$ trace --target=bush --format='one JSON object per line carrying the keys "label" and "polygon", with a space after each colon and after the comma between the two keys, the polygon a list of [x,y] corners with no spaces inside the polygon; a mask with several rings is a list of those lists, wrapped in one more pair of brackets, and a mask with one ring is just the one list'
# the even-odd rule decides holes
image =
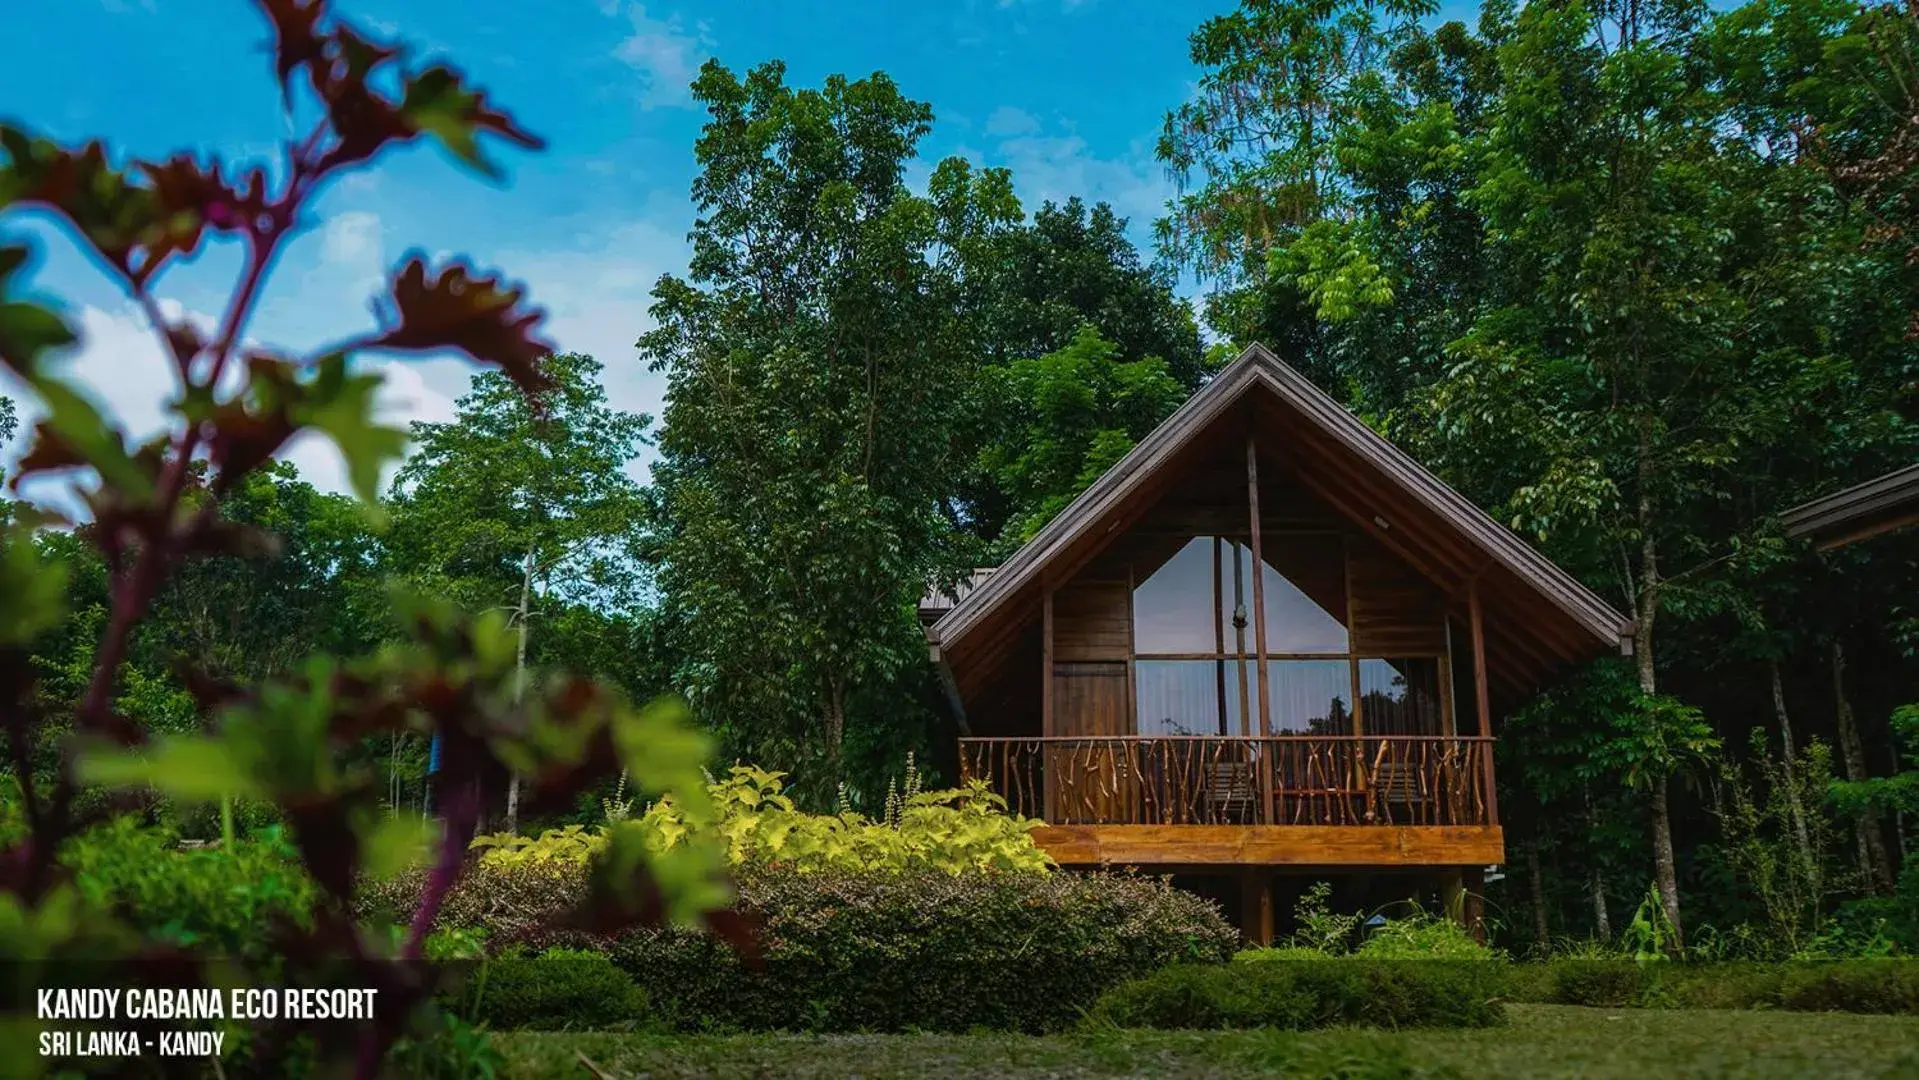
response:
{"label": "bush", "polygon": [[74,873],[77,888],[86,899],[113,908],[124,921],[152,940],[229,956],[262,959],[272,955],[267,936],[280,923],[309,926],[317,890],[300,866],[296,853],[275,827],[253,839],[238,840],[230,851],[223,847],[179,848],[176,834],[168,829],[143,825],[133,817],[121,817],[70,839],[61,851],[61,863]]}
{"label": "bush", "polygon": [[1550,1002],[1560,1004],[1599,1007],[1621,1007],[1640,1004],[1651,982],[1649,967],[1627,960],[1577,958],[1552,962],[1548,966],[1550,973]]}
{"label": "bush", "polygon": [[[439,926],[486,926],[491,948],[600,947],[644,990],[653,1016],[678,1029],[856,1031],[1058,1030],[1069,1025],[1108,988],[1175,962],[1224,962],[1238,938],[1213,904],[1155,879],[1132,874],[1043,874],[996,872],[806,873],[750,867],[739,875],[740,908],[760,924],[761,965],[752,969],[722,940],[688,928],[637,929],[606,939],[555,928],[554,913],[583,886],[584,867],[550,863],[508,867],[481,863],[448,896]],[[418,894],[418,874],[375,885],[372,896],[393,910],[405,910]]]}
{"label": "bush", "polygon": [[1380,959],[1419,959],[1486,960],[1494,958],[1494,952],[1476,940],[1455,921],[1423,913],[1415,913],[1409,916],[1388,920],[1369,934],[1356,952],[1358,956]]}
{"label": "bush", "polygon": [[955,876],[934,872],[895,875],[766,873],[750,875],[740,883],[744,908],[762,920],[763,968],[750,971],[729,948],[711,937],[681,930],[631,932],[614,942],[611,955],[648,993],[660,1018],[674,1027],[831,1031],[964,1031],[978,1027],[1037,1032],[1066,1028],[1109,987],[1178,961],[1225,961],[1237,937],[1212,904],[1156,880],[1132,875],[1044,875],[973,872]]}
{"label": "bush", "polygon": [[1095,1022],[1127,1027],[1186,1029],[1280,1028],[1297,1030],[1343,1025],[1386,1027],[1485,1027],[1503,1023],[1504,1013],[1497,999],[1502,986],[1500,964],[1478,961],[1369,960],[1339,958],[1319,960],[1281,960],[1216,967],[1180,964],[1116,988],[1102,996],[1090,1014]]}
{"label": "bush", "polygon": [[[872,820],[845,808],[833,815],[800,812],[783,789],[783,773],[736,765],[726,779],[708,785],[715,812],[712,822],[689,821],[669,797],[654,804],[640,817],[611,826],[639,830],[653,850],[669,849],[704,831],[724,843],[732,866],[780,865],[803,872],[828,870],[898,872],[933,869],[955,874],[968,869],[1044,872],[1051,862],[1029,835],[1040,822],[1007,814],[1005,801],[979,780],[962,789],[919,793],[915,779],[904,797],[893,795],[884,819]],[[590,829],[575,824],[534,838],[498,833],[474,839],[483,863],[503,867],[531,863],[583,863],[605,846],[609,827]]]}
{"label": "bush", "polygon": [[1826,964],[1788,964],[1779,979],[1778,1004],[1783,1008],[1805,1011],[1830,1011],[1919,1015],[1919,960],[1857,960]]}
{"label": "bush", "polygon": [[481,963],[461,986],[443,996],[443,1005],[472,1022],[498,1030],[528,1028],[540,1030],[593,1029],[636,1021],[644,1015],[646,999],[630,977],[601,952],[555,948],[535,955],[518,949],[504,952]]}

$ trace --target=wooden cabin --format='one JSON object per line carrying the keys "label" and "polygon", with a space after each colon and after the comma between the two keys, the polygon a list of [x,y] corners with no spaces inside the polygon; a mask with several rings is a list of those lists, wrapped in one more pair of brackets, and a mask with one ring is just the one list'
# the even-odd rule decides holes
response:
{"label": "wooden cabin", "polygon": [[1210,883],[1255,941],[1269,941],[1286,883],[1348,879],[1402,897],[1433,894],[1470,920],[1480,874],[1505,858],[1492,756],[1498,718],[1552,679],[1601,654],[1630,651],[1632,623],[1258,345],[1219,374],[997,570],[977,572],[953,597],[930,596],[923,608],[933,655],[960,723],[961,775],[987,780],[1017,812],[1045,820],[1035,839],[1063,866],[1130,865]]}

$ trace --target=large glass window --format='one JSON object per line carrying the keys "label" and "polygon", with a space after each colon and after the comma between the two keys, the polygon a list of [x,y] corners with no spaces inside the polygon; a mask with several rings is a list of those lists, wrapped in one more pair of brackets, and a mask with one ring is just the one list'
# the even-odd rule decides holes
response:
{"label": "large glass window", "polygon": [[1351,701],[1352,673],[1348,659],[1323,660],[1268,660],[1269,717],[1273,734],[1328,734],[1349,735],[1354,733]]}
{"label": "large glass window", "polygon": [[1436,735],[1445,733],[1438,658],[1374,659],[1358,660],[1362,715],[1366,735]]}
{"label": "large glass window", "polygon": [[1241,691],[1243,678],[1249,682],[1254,678],[1250,661],[1222,658],[1213,660],[1160,660],[1142,659],[1135,662],[1138,729],[1142,735],[1213,735],[1242,733]]}
{"label": "large glass window", "polygon": [[[1386,659],[1362,656],[1351,632],[1345,543],[1337,533],[1281,530],[1262,538],[1261,587],[1265,621],[1267,717],[1272,734],[1441,734],[1446,727],[1439,656]],[[1151,735],[1258,734],[1260,682],[1253,604],[1253,560],[1247,539],[1226,534],[1167,539],[1148,563],[1134,563],[1133,624],[1134,692],[1138,732]]]}
{"label": "large glass window", "polygon": [[[1262,583],[1268,654],[1346,654],[1349,648],[1343,551],[1337,536],[1318,534],[1279,534],[1263,541],[1261,555],[1265,565]],[[1244,555],[1250,561],[1250,549]]]}
{"label": "large glass window", "polygon": [[[1222,646],[1221,593],[1231,588],[1230,576],[1222,583],[1220,572],[1230,544],[1218,537],[1194,537],[1136,587],[1134,597],[1134,649],[1139,655],[1214,654],[1228,650],[1235,639],[1228,633]],[[1225,618],[1230,621],[1230,603]]]}

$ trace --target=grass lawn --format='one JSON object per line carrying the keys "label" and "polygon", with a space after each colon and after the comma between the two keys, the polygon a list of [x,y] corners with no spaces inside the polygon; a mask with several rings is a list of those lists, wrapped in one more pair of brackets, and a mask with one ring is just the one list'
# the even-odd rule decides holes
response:
{"label": "grass lawn", "polygon": [[1756,1011],[1613,1010],[1541,1005],[1509,1006],[1510,1025],[1489,1030],[1394,1032],[1348,1030],[1296,1034],[1261,1031],[1214,1033],[1120,1031],[1042,1038],[987,1034],[968,1036],[674,1036],[517,1032],[495,1036],[513,1077],[645,1078],[736,1077],[840,1078],[1001,1077],[1337,1077],[1344,1080],[1403,1077],[1570,1077],[1629,1080],[1705,1077],[1801,1078],[1919,1078],[1919,1018]]}

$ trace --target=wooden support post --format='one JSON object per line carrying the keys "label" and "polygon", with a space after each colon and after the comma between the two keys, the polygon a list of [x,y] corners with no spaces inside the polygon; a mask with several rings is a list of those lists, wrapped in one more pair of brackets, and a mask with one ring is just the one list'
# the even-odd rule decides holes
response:
{"label": "wooden support post", "polygon": [[1485,870],[1481,865],[1464,868],[1463,875],[1463,912],[1465,927],[1474,940],[1483,945],[1486,941],[1486,931],[1484,905]]}
{"label": "wooden support post", "polygon": [[[1270,715],[1269,680],[1263,586],[1264,570],[1256,443],[1251,427],[1251,415],[1249,411],[1246,444],[1246,466],[1250,523],[1250,548],[1252,564],[1252,598],[1258,695],[1259,734],[1267,738],[1273,734]],[[1255,820],[1270,824],[1274,817],[1272,742],[1261,742],[1259,757],[1259,810]]]}
{"label": "wooden support post", "polygon": [[[1468,585],[1468,595],[1478,733],[1482,737],[1490,737],[1490,710],[1488,676],[1486,665],[1483,618],[1478,575]],[[1497,793],[1491,748],[1487,744],[1482,751],[1482,771],[1487,811],[1487,825],[1498,824]]]}
{"label": "wooden support post", "polygon": [[1254,867],[1241,872],[1241,924],[1242,934],[1250,944],[1259,947],[1270,947],[1274,937],[1274,913],[1270,871],[1263,867]]}

